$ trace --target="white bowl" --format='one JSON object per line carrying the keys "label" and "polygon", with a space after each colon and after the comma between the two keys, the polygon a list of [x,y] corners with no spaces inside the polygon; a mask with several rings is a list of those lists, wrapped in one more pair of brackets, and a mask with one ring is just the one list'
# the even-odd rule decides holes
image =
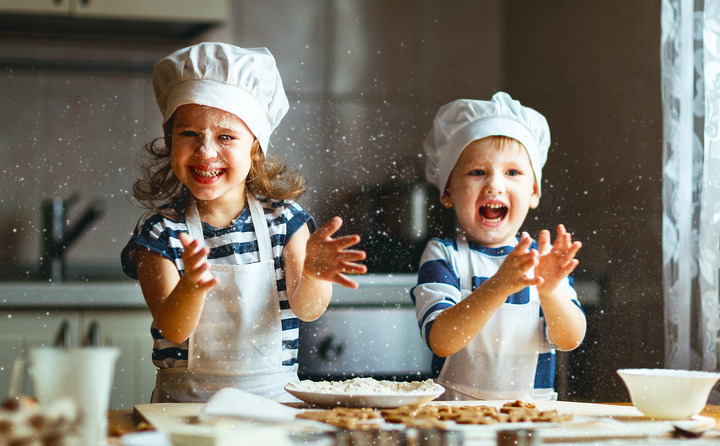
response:
{"label": "white bowl", "polygon": [[696,371],[665,369],[621,369],[617,371],[628,389],[633,405],[647,417],[658,419],[687,419],[699,413],[706,405],[710,392],[720,378],[720,373]]}

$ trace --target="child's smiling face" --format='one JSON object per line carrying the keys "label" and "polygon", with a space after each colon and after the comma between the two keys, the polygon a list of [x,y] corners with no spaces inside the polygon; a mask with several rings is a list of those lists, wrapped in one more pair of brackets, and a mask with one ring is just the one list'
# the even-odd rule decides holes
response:
{"label": "child's smiling face", "polygon": [[242,120],[235,115],[215,108],[193,104],[179,106],[173,116],[171,159],[173,173],[192,193],[199,200],[208,201],[223,199],[244,201],[245,181],[251,166],[251,148],[255,137]]}
{"label": "child's smiling face", "polygon": [[529,157],[523,145],[516,140],[504,137],[487,137],[470,143],[462,152],[450,176],[447,189],[442,201],[446,207],[453,207],[461,227],[468,239],[487,247],[497,247],[509,245],[517,234],[530,208],[536,208],[539,203],[539,195]]}

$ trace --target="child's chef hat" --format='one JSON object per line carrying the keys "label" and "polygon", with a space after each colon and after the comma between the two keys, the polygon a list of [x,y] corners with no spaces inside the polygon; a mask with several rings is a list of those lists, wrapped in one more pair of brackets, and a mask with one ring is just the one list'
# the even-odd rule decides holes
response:
{"label": "child's chef hat", "polygon": [[550,142],[550,129],[543,115],[513,99],[507,93],[497,92],[490,101],[462,99],[451,102],[441,107],[435,117],[432,129],[424,141],[424,150],[427,155],[426,168],[427,180],[438,187],[442,198],[451,173],[464,148],[473,141],[489,136],[508,136],[520,142],[527,149],[539,193],[541,183],[542,169],[546,161]]}
{"label": "child's chef hat", "polygon": [[167,122],[179,106],[186,104],[198,104],[220,109],[238,116],[248,127],[258,140],[263,151],[267,154],[269,137],[290,108],[274,58],[266,48],[257,48],[247,49],[223,43],[205,42],[179,50],[157,62],[154,69],[153,85],[158,105],[163,117],[163,124]]}

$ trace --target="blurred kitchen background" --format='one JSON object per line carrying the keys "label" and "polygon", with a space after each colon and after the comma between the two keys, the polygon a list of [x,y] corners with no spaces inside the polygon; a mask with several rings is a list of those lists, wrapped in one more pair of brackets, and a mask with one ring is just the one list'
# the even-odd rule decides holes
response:
{"label": "blurred kitchen background", "polygon": [[[422,143],[438,107],[457,98],[487,99],[500,89],[543,113],[550,124],[553,142],[543,174],[543,195],[540,207],[529,215],[526,228],[534,235],[561,222],[584,244],[576,277],[600,286],[599,291],[584,300],[590,329],[581,348],[560,359],[565,399],[604,401],[627,400],[627,392],[614,371],[622,367],[654,367],[663,366],[663,303],[661,277],[661,193],[660,0],[216,0],[204,2],[95,1],[97,5],[126,4],[101,16],[82,15],[75,0],[61,16],[46,10],[51,1],[0,0],[0,124],[3,184],[0,199],[0,276],[8,282],[39,278],[43,240],[43,203],[50,199],[67,200],[66,218],[71,226],[86,217],[87,227],[66,251],[67,277],[72,280],[124,280],[118,257],[142,211],[129,198],[141,146],[162,133],[151,84],[153,62],[179,48],[200,41],[218,40],[247,47],[266,46],[275,55],[292,108],[272,138],[272,153],[301,170],[308,181],[308,193],[299,201],[322,224],[335,213],[346,219],[346,231],[362,233],[371,273],[415,273],[424,242],[431,236],[453,234],[453,216],[439,206],[437,191],[424,184]],[[168,6],[153,11],[152,5],[203,5],[200,12]]]}

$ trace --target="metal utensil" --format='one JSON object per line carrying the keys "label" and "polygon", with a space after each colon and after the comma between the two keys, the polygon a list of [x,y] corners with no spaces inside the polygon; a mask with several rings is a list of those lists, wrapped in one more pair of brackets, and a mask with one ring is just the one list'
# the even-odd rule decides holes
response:
{"label": "metal utensil", "polygon": [[67,320],[63,320],[56,334],[53,344],[55,347],[70,348],[72,345],[72,336],[69,322]]}
{"label": "metal utensil", "polygon": [[10,380],[8,392],[8,399],[19,397],[21,394],[22,376],[24,371],[25,365],[23,359],[19,357],[14,359]]}
{"label": "metal utensil", "polygon": [[88,327],[86,334],[83,340],[83,346],[96,348],[100,346],[100,335],[98,323],[96,321],[92,321]]}

